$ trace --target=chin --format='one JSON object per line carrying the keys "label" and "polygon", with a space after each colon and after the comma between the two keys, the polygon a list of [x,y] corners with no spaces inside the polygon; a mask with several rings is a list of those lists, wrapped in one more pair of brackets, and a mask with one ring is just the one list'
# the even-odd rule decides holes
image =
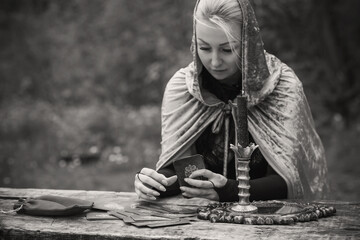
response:
{"label": "chin", "polygon": [[227,75],[221,76],[217,76],[213,74],[211,74],[216,80],[221,81],[226,79],[227,78],[229,77]]}

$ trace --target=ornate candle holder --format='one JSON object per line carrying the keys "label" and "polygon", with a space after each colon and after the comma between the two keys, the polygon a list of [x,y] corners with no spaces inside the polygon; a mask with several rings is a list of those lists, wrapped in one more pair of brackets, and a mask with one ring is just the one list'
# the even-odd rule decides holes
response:
{"label": "ornate candle holder", "polygon": [[234,120],[236,133],[235,145],[230,144],[230,148],[234,151],[236,162],[236,177],[239,182],[238,186],[239,192],[238,194],[239,198],[239,202],[232,207],[231,206],[231,210],[240,213],[244,213],[253,212],[257,211],[257,207],[251,205],[249,199],[250,195],[249,191],[250,187],[249,180],[250,180],[249,171],[249,164],[252,154],[258,146],[253,143],[249,143],[249,139],[247,113],[247,101],[246,97],[242,95],[238,96],[236,100],[237,104],[235,105],[229,100],[229,104],[232,110],[232,115]]}
{"label": "ornate candle holder", "polygon": [[257,211],[257,206],[251,205],[249,199],[250,195],[249,191],[250,187],[249,180],[250,180],[249,171],[250,170],[249,165],[250,160],[252,154],[258,146],[252,143],[247,147],[243,148],[239,143],[237,147],[231,144],[230,147],[234,152],[235,154],[237,170],[236,173],[237,179],[239,182],[238,187],[239,191],[238,193],[239,199],[238,203],[231,207],[231,210],[236,212],[245,213],[253,212]]}

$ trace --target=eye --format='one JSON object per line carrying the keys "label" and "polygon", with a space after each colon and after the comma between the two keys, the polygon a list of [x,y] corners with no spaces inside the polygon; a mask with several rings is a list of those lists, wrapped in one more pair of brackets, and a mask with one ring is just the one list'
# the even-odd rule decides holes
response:
{"label": "eye", "polygon": [[202,51],[209,51],[212,49],[209,47],[200,47],[198,48]]}
{"label": "eye", "polygon": [[222,49],[223,52],[228,53],[232,53],[232,51],[229,47],[229,49],[227,48]]}

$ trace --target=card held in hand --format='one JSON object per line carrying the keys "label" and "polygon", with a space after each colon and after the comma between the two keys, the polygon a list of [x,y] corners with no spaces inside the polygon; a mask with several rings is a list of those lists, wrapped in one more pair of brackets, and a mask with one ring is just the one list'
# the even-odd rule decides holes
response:
{"label": "card held in hand", "polygon": [[[185,182],[183,178],[188,178],[191,174],[193,172],[200,169],[205,169],[205,166],[203,156],[199,154],[194,155],[190,156],[184,158],[178,159],[173,162],[173,165],[176,173],[178,177],[178,181],[181,187],[182,186],[191,186]],[[198,178],[196,179],[205,179],[202,177]]]}

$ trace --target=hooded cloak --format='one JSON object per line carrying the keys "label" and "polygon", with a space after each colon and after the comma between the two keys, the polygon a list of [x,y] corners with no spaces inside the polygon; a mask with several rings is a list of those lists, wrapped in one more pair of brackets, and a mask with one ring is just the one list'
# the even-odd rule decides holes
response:
{"label": "hooded cloak", "polygon": [[[311,112],[300,81],[291,68],[272,55],[264,51],[263,44],[254,12],[248,0],[238,0],[239,6],[242,12],[241,35],[241,56],[242,88],[248,101],[248,123],[249,131],[269,165],[285,180],[288,190],[288,198],[296,198],[315,199],[324,198],[328,190],[326,161],[323,145],[315,129]],[[201,72],[203,67],[197,52],[196,31],[196,22],[194,18],[193,25],[193,35],[192,46],[193,62],[186,67],[181,69],[171,78],[166,87],[162,104],[162,152],[156,166],[157,170],[170,164],[192,146],[207,127],[211,125],[213,133],[218,133],[223,123],[226,105],[210,92],[201,87],[202,83]],[[195,4],[194,15],[196,11],[199,1]]]}

